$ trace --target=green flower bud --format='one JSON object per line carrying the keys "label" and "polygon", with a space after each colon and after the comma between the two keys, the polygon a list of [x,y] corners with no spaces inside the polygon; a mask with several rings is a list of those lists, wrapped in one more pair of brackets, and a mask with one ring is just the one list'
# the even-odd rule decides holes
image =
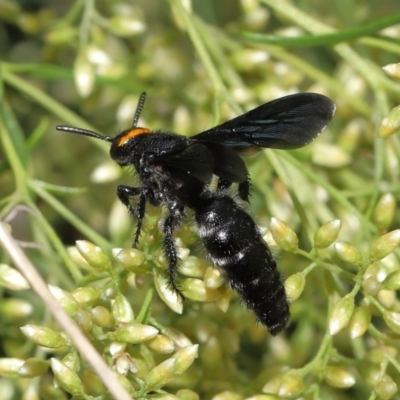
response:
{"label": "green flower bud", "polygon": [[159,354],[167,354],[172,353],[175,349],[174,342],[168,337],[161,334],[158,334],[155,338],[151,339],[145,343],[148,348],[153,351]]}
{"label": "green flower bud", "polygon": [[319,228],[315,234],[314,239],[314,244],[315,248],[319,249],[323,249],[329,246],[337,239],[339,232],[341,228],[341,221],[338,219],[331,221],[324,224]]}
{"label": "green flower bud", "polygon": [[287,278],[284,284],[287,295],[291,302],[292,302],[298,299],[302,293],[304,289],[305,285],[305,279],[304,274],[300,273],[296,273]]}
{"label": "green flower bud", "polygon": [[325,380],[330,386],[338,388],[348,388],[354,385],[356,381],[355,376],[347,370],[343,368],[333,366],[325,367],[323,376]]}
{"label": "green flower bud", "polygon": [[385,322],[390,329],[394,332],[398,334],[400,334],[400,313],[386,310],[387,311],[384,311],[382,315]]}
{"label": "green flower bud", "polygon": [[171,380],[174,374],[176,361],[174,358],[169,358],[158,365],[149,372],[146,377],[144,381],[144,386],[147,391],[153,391],[158,390]]}
{"label": "green flower bud", "polygon": [[32,315],[34,308],[31,303],[25,300],[14,298],[3,298],[0,303],[0,315],[4,318],[14,320],[18,320],[26,318]]}
{"label": "green flower bud", "polygon": [[382,138],[386,138],[394,134],[397,134],[400,130],[400,106],[397,106],[391,110],[387,116],[383,119],[379,128],[379,136]]}
{"label": "green flower bud", "polygon": [[371,311],[366,307],[362,306],[355,309],[353,314],[349,323],[349,327],[350,337],[354,339],[362,336],[367,330],[371,320]]}
{"label": "green flower bud", "polygon": [[21,359],[15,358],[0,358],[0,376],[10,378],[18,378],[19,376],[19,370],[23,365],[26,361]]}
{"label": "green flower bud", "polygon": [[231,298],[232,298],[232,291],[228,289],[229,288],[225,285],[223,286],[222,286],[218,289],[219,293],[219,297],[215,300],[215,303],[220,310],[225,313],[228,310]]}
{"label": "green flower bud", "polygon": [[280,248],[286,251],[295,253],[298,248],[298,238],[295,232],[285,223],[275,218],[271,218],[270,230],[274,240]]}
{"label": "green flower bud", "polygon": [[371,263],[382,259],[391,253],[396,249],[400,243],[400,229],[398,229],[381,236],[372,243],[370,250],[370,257]]}
{"label": "green flower bud", "polygon": [[183,305],[181,297],[173,290],[169,287],[168,282],[163,273],[158,270],[154,269],[153,272],[155,286],[158,293],[160,297],[168,307],[178,314],[182,314],[183,309]]}
{"label": "green flower bud", "polygon": [[19,368],[18,372],[19,376],[27,378],[31,378],[35,377],[40,376],[46,373],[49,367],[49,362],[41,359],[39,358],[30,358],[25,361],[25,363]]}
{"label": "green flower bud", "polygon": [[[106,397],[108,392],[100,378],[92,371],[85,369],[82,371],[82,375],[81,379],[85,393],[92,396],[96,398]],[[54,397],[54,399],[57,398],[58,397]]]}
{"label": "green flower bud", "polygon": [[72,260],[82,269],[92,272],[93,270],[92,268],[82,256],[78,250],[76,246],[71,246],[67,248],[67,251]]}
{"label": "green flower bud", "polygon": [[119,36],[126,37],[134,36],[143,33],[147,28],[145,22],[141,19],[136,18],[138,17],[118,15],[109,19],[109,23],[108,25],[109,29]]}
{"label": "green flower bud", "polygon": [[400,78],[400,63],[392,63],[384,66],[382,68],[387,75],[393,78],[398,79]]}
{"label": "green flower bud", "polygon": [[184,348],[177,351],[172,358],[176,360],[174,371],[175,374],[181,374],[187,370],[192,364],[197,357],[198,355],[198,344],[188,346]]}
{"label": "green flower bud", "polygon": [[329,331],[332,336],[336,334],[340,331],[347,326],[352,316],[354,309],[354,299],[351,295],[346,295],[341,299],[334,305],[330,316],[329,323]]}
{"label": "green flower bud", "polygon": [[[123,249],[117,252],[114,255],[117,261],[119,261],[124,268],[129,271],[139,274],[143,274],[150,271],[149,265],[146,262],[146,255],[142,251],[132,248],[127,249]],[[114,249],[113,251],[119,249]]]}
{"label": "green flower bud", "polygon": [[271,379],[263,386],[262,391],[270,395],[275,395],[278,393],[279,389],[279,387],[282,381],[283,375],[280,375],[276,376]]}
{"label": "green flower bud", "polygon": [[65,291],[58,287],[50,285],[48,285],[48,287],[50,291],[55,298],[57,302],[65,311],[68,315],[72,316],[80,309],[80,305],[78,303],[70,293]]}
{"label": "green flower bud", "polygon": [[396,292],[394,291],[381,290],[378,294],[377,298],[378,300],[382,305],[384,307],[387,309],[393,309],[394,306],[397,301],[396,296]]}
{"label": "green flower bud", "polygon": [[172,339],[174,343],[176,348],[183,348],[192,345],[192,342],[181,332],[174,329],[173,330],[166,327],[165,326],[162,333]]}
{"label": "green flower bud", "polygon": [[[270,56],[268,52],[262,49],[243,49],[238,49],[232,52],[230,59],[232,63],[238,70],[243,71],[250,71],[255,69],[258,65],[262,65],[270,59]],[[248,93],[249,100],[253,100],[254,93]],[[257,13],[263,12],[261,8],[257,8]],[[242,2],[243,6],[245,5],[245,2]]]}
{"label": "green flower bud", "polygon": [[390,225],[393,219],[394,213],[396,208],[396,204],[395,197],[391,193],[387,193],[382,196],[375,207],[372,218],[378,229],[382,230],[387,229]]}
{"label": "green flower bud", "polygon": [[365,130],[365,122],[360,118],[354,118],[348,123],[342,127],[341,132],[336,142],[346,153],[351,154],[355,153],[359,148],[360,139],[362,134]]}
{"label": "green flower bud", "polygon": [[313,163],[322,166],[330,168],[339,168],[349,164],[351,160],[351,156],[340,147],[336,145],[325,142],[316,142],[313,147],[312,158]]}
{"label": "green flower bud", "polygon": [[395,382],[389,375],[385,374],[381,380],[377,383],[375,390],[376,394],[378,395],[380,399],[385,400],[389,400],[398,392],[398,388],[396,383]]}
{"label": "green flower bud", "polygon": [[389,274],[382,283],[384,289],[387,290],[394,290],[396,291],[400,289],[400,269]]}
{"label": "green flower bud", "polygon": [[69,393],[75,396],[80,396],[84,395],[83,386],[82,388],[82,383],[77,373],[72,370],[56,358],[51,358],[51,365],[54,375],[58,382],[61,387]]}
{"label": "green flower bud", "polygon": [[73,69],[75,86],[80,96],[84,98],[88,97],[92,91],[94,86],[96,76],[94,67],[89,61],[87,57],[87,48],[82,48],[79,53],[75,60]]}
{"label": "green flower bud", "polygon": [[205,272],[204,277],[204,282],[207,288],[213,289],[217,289],[219,288],[223,285],[224,281],[222,273],[218,268],[210,267],[208,267]]}
{"label": "green flower bud", "polygon": [[177,395],[179,399],[184,400],[200,400],[200,399],[199,395],[195,392],[189,389],[180,389],[182,390],[178,390],[176,394]]}
{"label": "green flower bud", "polygon": [[109,258],[103,251],[100,247],[96,246],[90,242],[84,240],[80,240],[76,242],[76,247],[81,255],[87,262],[91,267],[102,270],[108,270],[112,268],[111,262]]}
{"label": "green flower bud", "polygon": [[186,278],[183,282],[181,286],[184,294],[187,298],[197,301],[201,301],[206,302],[213,301],[219,297],[219,292],[213,289],[207,288],[203,280],[191,278]]}
{"label": "green flower bud", "polygon": [[363,258],[360,252],[354,247],[350,244],[346,242],[336,242],[334,246],[335,250],[336,253],[339,258],[345,262],[355,266],[360,267],[363,265]]}
{"label": "green flower bud", "polygon": [[113,332],[110,332],[104,335],[105,338],[119,341],[124,342],[136,344],[137,343],[141,343],[151,339],[155,337],[159,332],[156,328],[148,325],[144,325],[136,323],[128,324],[117,329]]}
{"label": "green flower bud", "polygon": [[271,380],[264,386],[262,390],[264,393],[268,393],[275,394],[282,398],[294,397],[298,394],[304,389],[304,385],[303,378],[298,372],[291,370],[287,372],[276,377]]}
{"label": "green flower bud", "polygon": [[29,288],[29,284],[20,272],[13,268],[5,264],[0,264],[0,286],[4,287],[8,289],[16,291],[28,289]]}
{"label": "green flower bud", "polygon": [[[102,184],[116,181],[121,175],[121,171],[117,164],[108,159],[102,163],[98,164],[94,169],[90,175],[89,180],[94,183]],[[108,216],[109,226],[108,224],[110,234],[115,237],[115,224],[112,222],[120,220],[120,218],[115,218],[118,213],[120,209],[126,211],[126,209],[121,203],[119,208],[115,203],[114,206],[111,210]],[[121,230],[126,231],[125,226],[123,226]],[[116,210],[117,206],[119,210]],[[113,248],[113,254],[115,254]]]}
{"label": "green flower bud", "polygon": [[109,346],[109,353],[113,356],[115,356],[123,352],[125,352],[127,345],[127,343],[120,342],[116,341],[112,342],[111,342]]}
{"label": "green flower bud", "polygon": [[90,313],[88,311],[81,309],[76,312],[74,316],[74,319],[77,324],[81,329],[84,332],[89,332],[92,330],[93,326],[93,321],[92,321]]}
{"label": "green flower bud", "polygon": [[107,287],[104,291],[102,297],[103,295],[106,299],[110,299],[111,300],[115,299],[117,292],[118,292],[115,287]]}
{"label": "green flower bud", "polygon": [[29,339],[38,345],[43,346],[49,348],[58,348],[69,345],[69,341],[65,338],[58,332],[46,327],[34,325],[26,325],[20,328],[23,334]]}
{"label": "green flower bud", "polygon": [[128,372],[135,373],[138,371],[137,365],[130,355],[125,352],[118,355],[114,358],[114,365],[115,369],[118,373],[122,375],[126,375]]}
{"label": "green flower bud", "polygon": [[117,373],[115,374],[119,382],[128,392],[133,393],[135,390],[132,384],[129,379],[127,379],[124,375],[118,374]]}
{"label": "green flower bud", "polygon": [[121,293],[117,293],[114,300],[111,301],[112,313],[117,323],[128,323],[132,322],[134,318],[134,314],[131,306],[127,299]]}
{"label": "green flower bud", "polygon": [[109,310],[102,306],[97,306],[90,311],[93,323],[98,326],[105,328],[111,328],[115,325],[115,320],[113,316]]}
{"label": "green flower bud", "polygon": [[76,351],[72,351],[72,352],[66,354],[62,359],[62,363],[66,365],[66,366],[74,371],[78,371],[80,367],[80,359],[78,354]]}
{"label": "green flower bud", "polygon": [[295,372],[291,373],[290,372],[285,374],[283,378],[279,387],[278,395],[284,398],[296,396],[299,393],[304,389],[304,384],[303,379],[301,375]]}
{"label": "green flower bud", "polygon": [[209,267],[205,262],[205,261],[197,257],[192,256],[188,256],[183,262],[182,261],[179,267],[179,273],[187,277],[196,278],[203,278],[206,272],[206,271]]}
{"label": "green flower bud", "polygon": [[382,284],[377,280],[375,276],[369,276],[368,278],[364,280],[362,284],[364,291],[366,295],[376,296],[382,288]]}
{"label": "green flower bud", "polygon": [[367,354],[363,357],[367,360],[375,364],[379,365],[385,358],[385,353],[386,348],[372,348],[366,353]]}
{"label": "green flower bud", "polygon": [[70,26],[57,26],[52,29],[48,32],[44,36],[45,41],[50,44],[54,44],[58,45],[61,44],[70,43],[76,40],[77,33],[76,29]]}
{"label": "green flower bud", "polygon": [[93,306],[97,303],[102,293],[100,289],[96,287],[81,287],[76,289],[71,293],[71,294],[81,307]]}
{"label": "green flower bud", "polygon": [[366,383],[372,386],[375,386],[377,382],[381,379],[381,375],[379,369],[379,367],[373,364],[367,360],[360,360],[360,362],[358,366],[358,370],[361,376]]}

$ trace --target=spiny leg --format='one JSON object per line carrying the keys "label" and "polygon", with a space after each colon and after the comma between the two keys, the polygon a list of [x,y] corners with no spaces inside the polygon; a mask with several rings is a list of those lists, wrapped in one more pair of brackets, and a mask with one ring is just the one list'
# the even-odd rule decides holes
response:
{"label": "spiny leg", "polygon": [[[241,199],[247,202],[249,202],[250,191],[251,189],[251,183],[250,178],[251,177],[247,176],[246,180],[238,184],[238,194]],[[216,193],[220,195],[224,195],[232,184],[232,182],[227,181],[221,178],[219,178]]]}
{"label": "spiny leg", "polygon": [[184,299],[184,297],[181,292],[176,282],[176,276],[178,261],[177,251],[174,243],[173,236],[173,232],[180,224],[184,213],[184,209],[180,207],[181,208],[173,208],[169,210],[169,214],[165,220],[163,229],[165,237],[164,238],[164,248],[165,256],[168,262],[168,267],[166,272],[170,287]]}
{"label": "spiny leg", "polygon": [[[137,247],[143,223],[145,211],[146,198],[147,188],[136,188],[123,185],[117,186],[117,195],[120,200],[128,209],[129,214],[135,216],[137,220],[137,224],[133,242],[132,247]],[[132,206],[129,198],[136,196],[140,194],[139,200],[136,207]]]}
{"label": "spiny leg", "polygon": [[133,242],[132,247],[136,248],[138,244],[140,236],[144,218],[146,201],[146,195],[143,191],[140,195],[138,202],[135,208],[135,215],[137,220],[136,229]]}

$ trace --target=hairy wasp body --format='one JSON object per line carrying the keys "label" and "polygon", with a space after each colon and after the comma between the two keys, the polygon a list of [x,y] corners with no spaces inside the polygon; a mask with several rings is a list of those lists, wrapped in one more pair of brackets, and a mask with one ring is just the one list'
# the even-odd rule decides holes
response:
{"label": "hairy wasp body", "polygon": [[[228,188],[234,183],[238,184],[238,197],[248,202],[250,191],[250,181],[245,164],[240,156],[256,152],[262,148],[291,149],[306,145],[322,132],[331,119],[335,111],[335,105],[325,96],[312,93],[302,93],[281,98],[265,104],[209,130],[188,138],[180,135],[137,127],[139,117],[145,101],[145,93],[140,98],[132,126],[115,137],[102,136],[94,132],[66,126],[57,126],[60,130],[94,137],[111,143],[110,156],[121,166],[134,166],[140,181],[140,187],[118,186],[117,193],[120,200],[137,219],[137,227],[133,243],[134,248],[138,244],[147,202],[153,205],[166,207],[167,213],[163,226],[165,255],[168,262],[167,274],[171,287],[179,293],[176,277],[178,258],[172,233],[179,227],[189,207],[194,211],[200,237],[214,265],[224,271],[227,282],[240,296],[246,306],[255,312],[258,321],[266,325],[270,333],[275,335],[285,327],[289,318],[289,304],[282,280],[270,250],[264,241],[254,221],[246,212],[228,193]],[[219,177],[216,191],[211,191],[209,186],[213,176]],[[138,197],[137,203],[133,206],[130,200],[134,197]]]}

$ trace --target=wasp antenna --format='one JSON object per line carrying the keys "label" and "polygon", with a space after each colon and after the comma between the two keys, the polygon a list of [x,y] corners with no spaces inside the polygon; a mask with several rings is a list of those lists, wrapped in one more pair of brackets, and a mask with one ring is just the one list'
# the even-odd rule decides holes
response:
{"label": "wasp antenna", "polygon": [[142,92],[139,99],[137,107],[135,112],[132,128],[137,127],[138,121],[141,113],[143,109],[146,97],[146,92]]}
{"label": "wasp antenna", "polygon": [[57,126],[56,125],[56,129],[60,131],[64,131],[73,133],[87,136],[110,142],[112,142],[114,138],[107,136],[103,136],[95,132],[89,130],[73,127],[61,125]]}

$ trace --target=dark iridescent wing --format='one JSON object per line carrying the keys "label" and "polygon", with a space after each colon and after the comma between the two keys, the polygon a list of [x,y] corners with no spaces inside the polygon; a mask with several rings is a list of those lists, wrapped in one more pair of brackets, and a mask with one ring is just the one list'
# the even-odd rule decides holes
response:
{"label": "dark iridescent wing", "polygon": [[242,182],[246,180],[247,176],[247,169],[245,164],[243,160],[237,152],[233,149],[225,145],[214,142],[202,142],[209,150],[212,154],[214,162],[214,174],[219,177],[229,182],[236,183]]}
{"label": "dark iridescent wing", "polygon": [[222,124],[196,135],[190,138],[200,141],[215,142],[232,148],[236,151],[245,153],[257,151],[261,148],[288,149],[294,149],[307,145],[323,131],[333,116],[336,108],[333,102],[323,95],[312,93],[301,93],[280,98],[260,106],[244,114]]}
{"label": "dark iridescent wing", "polygon": [[214,173],[214,161],[212,152],[204,144],[196,142],[188,144],[186,147],[178,152],[168,153],[164,155],[155,157],[152,162],[161,164],[163,166],[171,170],[179,170],[195,177],[202,182],[206,183],[210,182]]}

